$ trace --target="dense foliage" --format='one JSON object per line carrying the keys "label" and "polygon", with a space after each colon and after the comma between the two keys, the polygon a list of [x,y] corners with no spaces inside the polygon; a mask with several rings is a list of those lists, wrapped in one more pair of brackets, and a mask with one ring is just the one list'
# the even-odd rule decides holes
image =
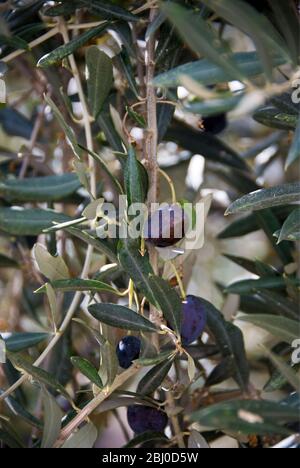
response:
{"label": "dense foliage", "polygon": [[[297,0],[162,0],[88,0],[57,1],[31,0],[1,0],[0,7],[0,303],[0,441],[2,448],[91,448],[100,444],[112,424],[118,428],[128,447],[207,448],[224,435],[239,448],[248,448],[296,445],[299,426],[299,287],[297,242],[300,236],[298,164],[300,156],[299,25]],[[210,296],[200,291],[205,279],[191,271],[202,253],[204,227],[214,225],[215,256],[223,255],[244,270],[239,281],[233,281],[224,269]],[[146,203],[152,212],[138,238],[130,236],[134,221],[130,206]],[[263,257],[254,251],[259,230],[267,236],[269,248]],[[263,337],[256,354],[250,351],[247,332]],[[230,123],[241,124],[240,135],[224,138],[224,131]],[[233,255],[236,239],[244,239],[244,256]],[[259,387],[255,375],[262,368],[269,380]],[[195,229],[198,241],[189,248],[188,233]],[[196,181],[185,186],[187,169]],[[158,201],[169,203],[153,211],[151,206]],[[259,139],[253,137],[254,124],[262,133]],[[114,217],[107,208],[115,207]]]}

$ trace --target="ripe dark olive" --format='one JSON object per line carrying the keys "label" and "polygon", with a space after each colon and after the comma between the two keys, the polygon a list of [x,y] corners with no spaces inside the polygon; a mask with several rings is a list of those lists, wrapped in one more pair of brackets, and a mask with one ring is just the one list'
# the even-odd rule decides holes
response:
{"label": "ripe dark olive", "polygon": [[153,408],[145,406],[129,406],[127,413],[128,423],[130,427],[136,434],[140,434],[148,431],[163,432],[168,424],[168,419],[167,415],[163,411]]}
{"label": "ripe dark olive", "polygon": [[124,369],[128,369],[132,365],[133,361],[139,358],[141,350],[141,341],[137,337],[131,336],[126,336],[118,343],[116,351],[119,362],[120,367]]}
{"label": "ripe dark olive", "polygon": [[26,240],[29,250],[31,250],[37,242],[38,241],[38,237],[36,236],[26,236]]}
{"label": "ripe dark olive", "polygon": [[203,332],[205,328],[207,320],[207,314],[204,306],[196,296],[190,296],[187,296],[186,300],[183,304],[182,312],[183,316],[182,318],[181,335],[183,345],[185,346],[189,345],[199,338]]}
{"label": "ripe dark olive", "polygon": [[221,115],[217,115],[209,117],[203,119],[203,126],[205,130],[206,131],[215,135],[216,135],[222,132],[226,128],[227,124],[227,119],[226,114],[219,114]]}
{"label": "ripe dark olive", "polygon": [[187,231],[188,223],[187,217],[182,207],[176,203],[171,205],[165,205],[151,215],[147,220],[144,231],[144,238],[149,242],[157,247],[165,248],[174,245],[183,239]]}

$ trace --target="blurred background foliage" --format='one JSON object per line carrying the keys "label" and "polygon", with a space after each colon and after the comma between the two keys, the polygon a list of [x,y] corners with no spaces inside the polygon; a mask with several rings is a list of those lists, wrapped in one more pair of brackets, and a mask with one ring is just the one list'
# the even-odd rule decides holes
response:
{"label": "blurred background foliage", "polygon": [[[89,272],[90,277],[122,289],[127,288],[127,277],[116,263],[116,246],[114,242],[99,245],[90,226],[80,225],[45,233],[53,224],[80,218],[89,203],[87,184],[90,174],[83,163],[74,164],[74,153],[81,154],[86,146],[84,127],[80,121],[82,105],[69,58],[73,53],[83,81],[83,92],[90,97],[94,149],[102,157],[96,161],[97,197],[117,202],[117,186],[123,182],[124,159],[114,152],[124,152],[124,145],[131,139],[142,161],[147,114],[141,97],[145,96],[144,58],[146,44],[153,35],[156,39],[154,86],[161,101],[158,105],[158,164],[174,182],[178,200],[184,199],[194,203],[210,195],[213,201],[206,221],[204,247],[193,253],[182,267],[184,285],[188,293],[203,298],[222,312],[224,318],[243,332],[245,348],[251,371],[250,407],[236,404],[243,394],[234,381],[232,362],[220,352],[220,342],[213,332],[207,333],[205,346],[200,342],[193,347],[198,377],[190,386],[183,375],[178,391],[183,393],[177,405],[192,417],[187,423],[179,407],[179,419],[182,429],[194,424],[189,443],[203,447],[200,431],[212,447],[269,447],[299,430],[292,413],[299,408],[299,365],[291,366],[292,342],[299,337],[299,313],[298,244],[300,232],[299,206],[300,106],[298,1],[194,0],[156,2],[79,0],[55,2],[10,0],[0,2],[0,73],[7,87],[7,103],[0,108],[0,331],[12,356],[0,370],[0,387],[3,391],[16,382],[25,366],[15,361],[21,353],[33,362],[39,357],[50,337],[54,307],[47,295],[33,293],[52,277],[45,270],[46,259],[33,261],[32,248],[39,241],[53,256],[59,254],[71,279],[80,278],[88,244],[96,245]],[[55,403],[56,419],[61,420],[62,412],[72,418],[71,407],[61,395],[55,399],[44,388],[52,386],[39,375],[32,375],[43,386],[23,385],[1,403],[0,438],[2,447],[39,446],[47,425],[47,416]],[[88,359],[97,367],[99,350],[89,332],[73,321],[44,363],[44,367],[72,396],[78,407],[86,402],[91,380],[74,370],[70,357],[77,354]],[[124,407],[140,398],[136,392],[130,396],[124,390],[93,415],[92,420],[99,434],[89,431],[86,444],[101,447],[125,445],[128,435]],[[56,297],[56,311],[62,319],[73,300],[74,289]],[[91,52],[89,64],[87,52],[94,46],[110,57],[109,63],[101,61],[100,72]],[[92,73],[101,73],[98,92],[84,78],[86,64]],[[160,184],[160,201],[170,201],[170,187],[163,179]],[[87,322],[88,293],[77,312],[79,317]],[[148,23],[149,8],[158,6],[155,21]],[[100,294],[105,303],[113,300],[109,290]],[[114,344],[122,335],[117,330],[111,338]],[[64,43],[61,31],[66,31],[71,42]],[[290,412],[281,413],[283,399]],[[229,401],[227,411],[217,405]],[[56,438],[53,430],[48,436],[53,443]],[[246,195],[259,189],[265,189],[256,195]],[[203,426],[215,429],[203,433]],[[278,406],[266,407],[273,400]],[[108,74],[112,62],[113,76]]]}

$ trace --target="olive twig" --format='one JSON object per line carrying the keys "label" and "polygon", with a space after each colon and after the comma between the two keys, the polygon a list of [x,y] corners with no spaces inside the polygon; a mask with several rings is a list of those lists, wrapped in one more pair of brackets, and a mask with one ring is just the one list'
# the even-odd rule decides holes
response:
{"label": "olive twig", "polygon": [[158,170],[161,175],[165,178],[170,188],[172,196],[172,203],[174,204],[178,203],[177,202],[176,192],[174,184],[172,180],[168,175],[166,172],[159,168]]}
{"label": "olive twig", "polygon": [[184,301],[185,299],[186,301],[186,293],[182,280],[178,271],[176,267],[172,261],[170,261],[170,264],[173,270],[177,280],[179,288],[180,288],[181,295]]}
{"label": "olive twig", "polygon": [[129,281],[128,293],[129,307],[131,309],[132,309],[134,293],[134,284],[131,278]]}

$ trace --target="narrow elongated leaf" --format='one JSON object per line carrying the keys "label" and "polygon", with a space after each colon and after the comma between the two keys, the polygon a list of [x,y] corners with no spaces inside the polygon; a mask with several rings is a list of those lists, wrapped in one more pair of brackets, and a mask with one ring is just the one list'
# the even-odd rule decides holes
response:
{"label": "narrow elongated leaf", "polygon": [[43,202],[50,201],[55,202],[61,200],[77,191],[81,186],[80,182],[75,174],[66,174],[58,176],[53,176],[29,178],[21,180],[8,180],[0,182],[0,195],[10,202]]}
{"label": "narrow elongated leaf", "polygon": [[276,337],[290,344],[295,340],[299,338],[299,325],[297,321],[292,320],[285,317],[281,317],[266,315],[254,315],[248,316],[239,317],[239,320],[251,323],[258,327],[262,328],[266,330]]}
{"label": "narrow elongated leaf", "polygon": [[150,276],[149,281],[153,294],[160,309],[163,313],[164,317],[178,336],[180,335],[182,318],[182,304],[180,298],[175,290],[164,280],[156,276]]}
{"label": "narrow elongated leaf", "polygon": [[138,387],[137,392],[143,395],[150,395],[156,391],[160,386],[168,374],[173,364],[172,360],[167,360],[151,369],[143,378],[139,383]]}
{"label": "narrow elongated leaf", "polygon": [[166,2],[162,4],[161,8],[167,17],[175,26],[179,33],[194,52],[199,56],[204,56],[220,67],[233,79],[243,80],[243,75],[232,60],[230,52],[220,40],[215,32],[201,16],[195,11],[187,9],[177,4],[170,2]]}
{"label": "narrow elongated leaf", "polygon": [[[261,229],[256,213],[252,213],[252,214],[244,216],[234,221],[225,228],[218,236],[219,239],[224,239],[243,236]],[[273,208],[272,211],[278,220],[284,222],[287,216],[293,211],[294,207],[292,204],[287,206],[281,206]]]}
{"label": "narrow elongated leaf", "polygon": [[7,36],[3,34],[0,34],[0,43],[1,49],[3,46],[7,46],[10,48],[16,49],[29,50],[28,43],[21,38],[15,35],[13,36]]}
{"label": "narrow elongated leaf", "polygon": [[97,370],[87,359],[79,357],[73,356],[72,358],[71,356],[71,361],[74,367],[76,368],[95,385],[100,388],[103,388],[103,384]]}
{"label": "narrow elongated leaf", "polygon": [[89,103],[95,120],[97,118],[102,109],[103,104],[109,93],[113,83],[113,68],[111,59],[102,51],[97,46],[93,46],[88,49],[86,56],[86,61],[88,77],[87,78]]}
{"label": "narrow elongated leaf", "polygon": [[297,373],[279,357],[277,355],[266,349],[265,350],[266,354],[280,372],[281,374],[286,380],[296,391],[297,392],[299,392],[300,386],[300,377],[299,372]]}
{"label": "narrow elongated leaf", "polygon": [[174,356],[174,350],[172,351],[161,352],[159,355],[147,358],[140,358],[134,362],[138,365],[148,367],[146,366],[151,366],[159,364],[166,361],[170,359],[173,354]]}
{"label": "narrow elongated leaf", "polygon": [[239,401],[235,400],[210,406],[191,415],[191,419],[198,422],[208,428],[222,428],[223,430],[246,434],[257,434],[261,435],[268,434],[290,434],[289,430],[283,427],[283,422],[291,422],[296,420],[297,416],[294,408],[282,404],[265,401]]}
{"label": "narrow elongated leaf", "polygon": [[147,128],[147,124],[145,118],[139,113],[135,111],[128,106],[127,105],[126,109],[130,118],[136,123],[137,123],[139,127],[144,128],[144,129]]}
{"label": "narrow elongated leaf", "polygon": [[210,8],[227,21],[243,31],[251,37],[255,44],[258,52],[262,60],[266,73],[270,77],[272,77],[271,68],[269,49],[274,50],[287,60],[290,59],[288,48],[281,36],[266,16],[260,14],[249,4],[240,0],[204,0],[204,3]]}
{"label": "narrow elongated leaf", "polygon": [[92,39],[93,39],[99,36],[107,29],[108,23],[104,23],[99,26],[88,30],[66,44],[61,46],[49,53],[44,56],[38,61],[37,66],[41,68],[46,68],[57,64],[83,46]]}
{"label": "narrow elongated leaf", "polygon": [[[20,379],[21,375],[19,371],[14,367],[11,361],[7,358],[5,363],[1,365],[6,379],[9,384],[12,385],[18,381]],[[26,398],[24,392],[22,388],[17,388],[14,394],[18,402],[24,406],[26,405]]]}
{"label": "narrow elongated leaf", "polygon": [[11,423],[1,418],[0,425],[0,441],[6,445],[10,448],[25,448],[25,445],[20,436]]}
{"label": "narrow elongated leaf", "polygon": [[300,158],[300,119],[299,117],[297,125],[293,142],[289,151],[288,158],[286,164],[286,169]]}
{"label": "narrow elongated leaf", "polygon": [[192,154],[202,154],[207,160],[223,164],[226,166],[232,167],[243,170],[248,170],[248,167],[244,160],[231,148],[213,135],[196,130],[181,122],[174,121],[167,131],[166,136],[167,141],[175,141],[179,146],[191,151]]}
{"label": "narrow elongated leaf", "polygon": [[291,246],[288,242],[284,242],[280,244],[277,243],[274,236],[274,232],[280,229],[281,226],[278,218],[274,213],[273,209],[257,210],[254,213],[261,228],[265,233],[271,244],[274,250],[281,260],[284,265],[287,265],[293,261],[293,258]]}
{"label": "narrow elongated leaf", "polygon": [[68,279],[70,276],[67,266],[61,256],[54,257],[40,244],[36,244],[34,247],[34,253],[35,259],[42,274],[48,278],[51,281],[61,280]]}
{"label": "narrow elongated leaf", "polygon": [[221,361],[221,363],[217,365],[214,369],[209,375],[206,381],[206,387],[210,387],[221,383],[234,376],[234,363],[232,357],[228,357]]}
{"label": "narrow elongated leaf", "polygon": [[63,223],[54,223],[54,225],[50,228],[44,230],[45,235],[46,234],[56,232],[70,227],[77,226],[84,223],[84,222],[88,220],[84,217],[80,218]]}
{"label": "narrow elongated leaf", "polygon": [[119,260],[123,268],[129,275],[138,289],[147,297],[151,304],[156,305],[157,302],[150,283],[150,278],[153,274],[153,270],[150,264],[149,260],[147,256],[141,256],[139,242],[134,240],[127,239],[119,245]]}
{"label": "narrow elongated leaf", "polygon": [[117,263],[117,257],[115,245],[111,241],[103,239],[97,238],[93,235],[86,231],[72,227],[64,229],[66,232],[88,244],[93,246],[96,250],[107,256],[109,260],[113,263]]}
{"label": "narrow elongated leaf", "polygon": [[[38,419],[25,409],[25,407],[16,399],[11,396],[8,396],[5,400],[6,403],[8,407],[12,412],[13,414],[18,416],[28,423],[30,425],[39,429],[43,428],[42,427],[42,424]],[[1,389],[0,392],[0,396],[1,396],[3,392]]]}
{"label": "narrow elongated leaf", "polygon": [[[160,87],[172,87],[179,86],[181,81],[181,77],[186,75],[197,82],[197,81],[204,85],[213,85],[222,82],[230,81],[230,75],[220,66],[206,59],[203,59],[198,61],[190,62],[172,69],[155,77],[154,82],[155,86]],[[263,67],[256,52],[239,52],[232,55],[232,60],[244,76],[252,77],[263,73]],[[277,57],[272,57],[272,62],[274,67],[282,64],[284,60]]]}
{"label": "narrow elongated leaf", "polygon": [[8,355],[14,366],[18,369],[22,371],[26,374],[31,376],[34,380],[41,384],[48,386],[52,388],[56,391],[60,393],[68,400],[71,400],[69,395],[61,384],[55,380],[51,374],[42,369],[32,365],[29,361],[21,356],[22,355],[13,354],[9,352]]}
{"label": "narrow elongated leaf", "polygon": [[91,327],[81,319],[74,318],[73,321],[81,325],[91,333],[97,342],[100,346],[104,346],[107,340],[105,338],[99,331]]}
{"label": "narrow elongated leaf", "polygon": [[257,270],[257,266],[255,262],[247,258],[235,256],[227,254],[222,255],[229,260],[243,268],[248,271],[256,275],[258,274]]}
{"label": "narrow elongated leaf", "polygon": [[71,435],[71,437],[65,442],[61,448],[66,449],[88,449],[93,448],[98,436],[98,432],[95,426],[91,422],[83,426],[78,431]]}
{"label": "narrow elongated leaf", "polygon": [[267,106],[257,110],[254,114],[253,118],[260,123],[265,126],[282,130],[295,130],[297,125],[298,118],[297,115],[292,114],[288,114],[285,112],[281,111],[276,107],[271,106]]}
{"label": "narrow elongated leaf", "polygon": [[88,310],[94,318],[101,322],[116,328],[118,328],[135,331],[155,332],[158,329],[151,322],[142,316],[138,314],[132,310],[125,307],[113,304],[96,304],[89,306]]}
{"label": "narrow elongated leaf", "polygon": [[0,229],[3,231],[13,235],[36,236],[42,233],[44,229],[51,227],[53,222],[65,222],[70,220],[70,218],[62,213],[57,213],[53,210],[33,209],[25,209],[17,207],[10,208],[4,207],[0,207]]}
{"label": "narrow elongated leaf", "polygon": [[251,193],[239,199],[229,206],[225,214],[227,215],[242,212],[260,210],[290,203],[298,202],[300,199],[300,183],[298,182],[283,185],[268,189],[262,189]]}
{"label": "narrow elongated leaf", "polygon": [[288,318],[295,319],[297,320],[299,316],[299,311],[298,304],[294,302],[290,299],[277,292],[268,290],[259,290],[256,294],[258,298],[260,298],[264,305],[264,309],[269,310],[275,314],[285,316]]}
{"label": "narrow elongated leaf", "polygon": [[50,17],[67,16],[74,14],[79,6],[80,2],[74,1],[72,3],[66,2],[59,4],[56,5],[46,9],[45,11],[45,15]]}
{"label": "narrow elongated leaf", "polygon": [[5,339],[6,349],[11,352],[17,352],[33,347],[46,340],[51,336],[47,333],[13,333],[9,338]]}
{"label": "narrow elongated leaf", "polygon": [[68,142],[72,150],[78,159],[81,160],[82,158],[82,151],[78,144],[76,136],[74,131],[70,125],[68,125],[63,116],[61,112],[54,102],[50,97],[50,96],[45,95],[45,98],[44,96],[46,102],[50,107],[61,128],[65,134]]}
{"label": "narrow elongated leaf", "polygon": [[54,290],[50,283],[45,284],[45,292],[46,292],[50,308],[51,318],[51,322],[54,329],[56,329],[59,319],[60,315],[59,311],[57,298]]}
{"label": "narrow elongated leaf", "polygon": [[91,0],[80,0],[83,5],[87,7],[89,11],[95,15],[99,15],[102,19],[104,17],[108,19],[115,18],[119,20],[123,20],[129,22],[135,22],[139,20],[139,18],[123,8],[115,4],[111,1],[107,0],[104,1],[98,0],[89,1]]}
{"label": "narrow elongated leaf", "polygon": [[261,289],[284,289],[290,284],[297,286],[300,286],[300,280],[294,278],[290,278],[286,279],[282,277],[276,276],[270,277],[263,277],[259,279],[255,280],[243,280],[235,283],[229,286],[225,290],[226,292],[232,294],[249,294],[250,292],[254,292]]}
{"label": "narrow elongated leaf", "polygon": [[291,241],[295,241],[300,240],[300,208],[296,208],[290,215],[285,222],[281,230],[279,235],[278,242],[285,240]]}
{"label": "narrow elongated leaf", "polygon": [[115,347],[107,340],[101,347],[101,359],[100,374],[102,379],[106,386],[110,387],[113,383],[116,377],[118,372],[119,364],[116,353]]}
{"label": "narrow elongated leaf", "polygon": [[103,132],[106,140],[114,151],[120,152],[124,151],[123,143],[114,125],[110,112],[110,108],[108,100],[104,104],[103,109],[98,116],[97,123],[99,127]]}
{"label": "narrow elongated leaf", "polygon": [[[116,64],[116,68],[118,68],[126,81],[128,82],[128,86],[138,100],[139,98],[139,88],[136,80],[135,75],[134,69],[131,62],[130,56],[125,47],[123,46],[121,51],[114,59],[114,63]],[[130,107],[129,109],[129,115],[131,114]],[[133,116],[135,114],[133,111]]]}
{"label": "narrow elongated leaf", "polygon": [[130,146],[128,150],[128,155],[125,167],[124,175],[128,204],[129,207],[135,203],[144,203],[147,193],[145,191],[145,187],[142,180],[140,169],[134,148]]}
{"label": "narrow elongated leaf", "polygon": [[189,105],[185,106],[186,111],[197,114],[201,115],[202,118],[213,116],[232,111],[239,103],[241,99],[241,96],[230,96],[222,98],[207,100],[208,101],[190,103]]}
{"label": "narrow elongated leaf", "polygon": [[44,425],[43,436],[41,444],[41,448],[52,448],[59,435],[61,428],[63,413],[61,409],[53,396],[48,393],[44,388],[43,391],[43,396],[44,418]]}
{"label": "narrow elongated leaf", "polygon": [[244,341],[242,333],[240,329],[231,323],[226,322],[222,314],[209,302],[202,298],[199,298],[206,310],[207,314],[207,323],[209,329],[215,338],[217,344],[224,358],[232,357],[234,365],[234,375],[235,379],[244,391],[248,386],[250,371],[246,355]]}
{"label": "narrow elongated leaf", "polygon": [[293,93],[290,91],[289,91],[282,93],[283,94],[273,96],[270,101],[277,109],[283,113],[296,116],[298,117],[300,108],[299,104],[300,104],[298,101],[293,98]]}
{"label": "narrow elongated leaf", "polygon": [[284,3],[279,0],[272,0],[269,4],[274,13],[275,19],[279,27],[280,31],[285,39],[290,51],[292,57],[295,64],[299,63],[298,62],[299,54],[299,46],[297,38],[299,31],[299,18],[295,11],[293,1],[288,0]]}
{"label": "narrow elongated leaf", "polygon": [[121,194],[125,193],[121,185],[116,176],[114,176],[108,167],[102,156],[92,151],[91,151],[80,145],[79,144],[80,147],[93,157],[93,158],[101,167],[109,177],[111,180],[116,189],[120,194]]}
{"label": "narrow elongated leaf", "polygon": [[[117,290],[109,285],[97,280],[72,279],[68,279],[64,280],[60,280],[52,281],[51,285],[55,290],[64,292],[81,291],[85,292],[85,291],[93,293],[100,292],[107,292],[115,294],[119,294]],[[46,293],[46,287],[45,285],[34,292],[39,293]]]}
{"label": "narrow elongated leaf", "polygon": [[[148,173],[144,165],[138,160],[137,162],[139,169],[140,176],[139,174],[139,176],[142,182],[143,190],[146,195],[148,192],[149,184],[149,180]],[[125,154],[121,153],[117,152],[119,153],[116,153],[116,156],[122,166],[122,168],[125,173],[125,169],[127,164],[127,160],[128,156]]]}

